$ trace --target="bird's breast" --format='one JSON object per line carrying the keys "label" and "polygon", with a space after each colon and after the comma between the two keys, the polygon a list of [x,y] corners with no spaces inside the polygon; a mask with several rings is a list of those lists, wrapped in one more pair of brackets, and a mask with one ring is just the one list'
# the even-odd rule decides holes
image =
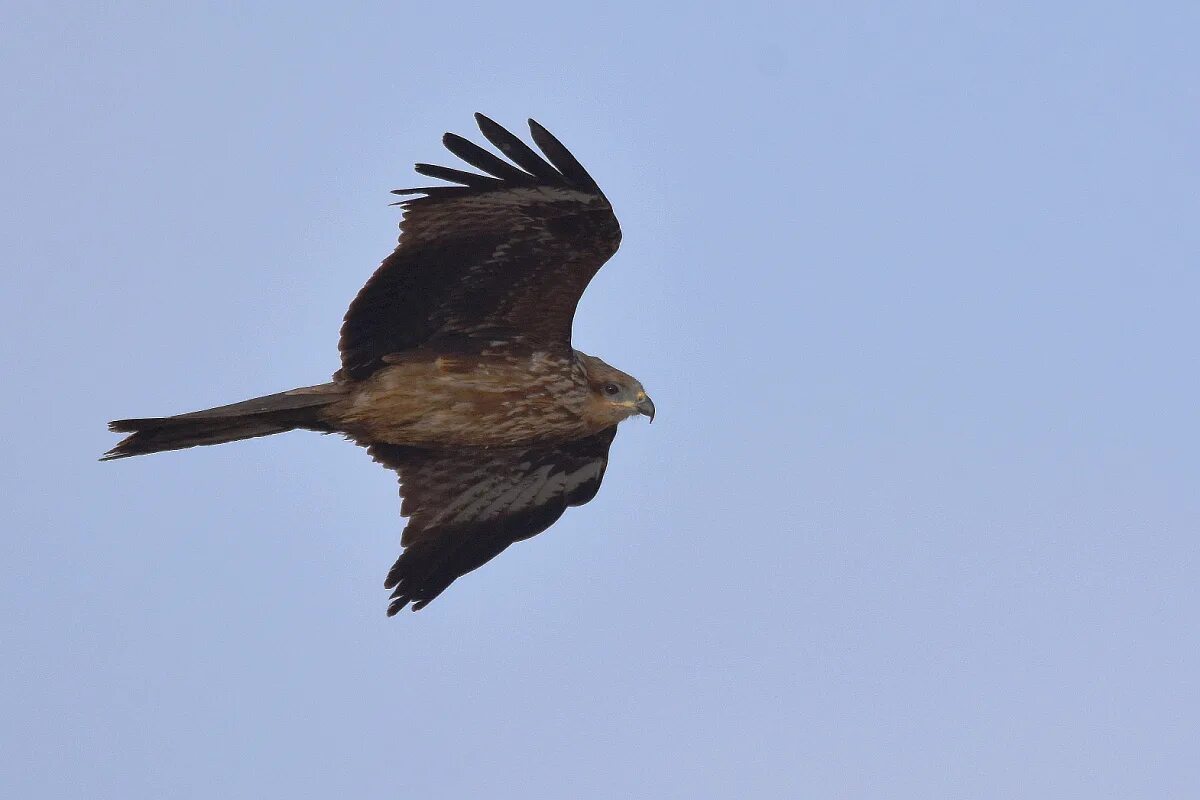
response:
{"label": "bird's breast", "polygon": [[329,411],[335,426],[362,442],[383,442],[421,446],[506,446],[542,441],[570,440],[593,433],[585,413],[590,391],[580,370],[567,360],[536,353],[518,358],[486,358],[436,354],[425,358],[396,358],[394,362],[358,385],[346,400]]}

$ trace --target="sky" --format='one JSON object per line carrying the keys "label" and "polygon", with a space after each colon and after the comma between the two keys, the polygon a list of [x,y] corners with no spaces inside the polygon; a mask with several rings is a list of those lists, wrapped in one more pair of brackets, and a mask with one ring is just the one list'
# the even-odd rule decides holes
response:
{"label": "sky", "polygon": [[[1200,8],[1194,3],[745,3],[721,5],[510,3],[482,6],[392,3],[10,3],[0,35],[3,269],[0,273],[0,348],[5,458],[0,466],[0,795],[22,798],[632,797],[637,798],[1190,798],[1200,796],[1200,492],[1200,420],[1197,416],[1200,180]],[[301,433],[104,464],[108,419],[178,413],[326,380],[337,367],[337,329],[348,301],[395,243],[398,214],[388,190],[415,184],[412,162],[454,163],[438,142],[447,129],[472,137],[475,110],[519,131],[532,115],[568,145],[611,197],[625,232],[621,250],[588,288],[575,322],[575,345],[640,378],[657,405],[657,419],[623,424],[598,498],[455,584],[425,610],[388,619],[382,584],[402,531],[395,477],[339,437]]]}

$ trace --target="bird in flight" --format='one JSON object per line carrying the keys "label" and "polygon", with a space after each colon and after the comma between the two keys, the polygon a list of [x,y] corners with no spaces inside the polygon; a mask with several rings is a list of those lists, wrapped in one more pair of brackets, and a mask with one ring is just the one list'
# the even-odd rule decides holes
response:
{"label": "bird in flight", "polygon": [[398,244],[351,302],[340,332],[341,367],[330,382],[177,416],[113,421],[110,430],[130,434],[104,456],[105,460],[247,439],[300,429],[343,434],[400,477],[401,514],[409,519],[402,535],[403,551],[386,577],[385,588],[392,590],[389,617],[408,605],[419,611],[461,576],[495,557],[511,544],[543,532],[570,507],[588,503],[598,491],[619,422],[639,414],[654,419],[654,405],[637,379],[571,346],[572,321],[580,297],[593,276],[617,249],[622,235],[610,203],[588,172],[552,134],[530,119],[530,133],[541,154],[486,116],[475,114],[481,133],[507,160],[451,132],[442,137],[445,147],[480,173],[421,163],[415,171],[450,184],[395,191],[406,197]]}

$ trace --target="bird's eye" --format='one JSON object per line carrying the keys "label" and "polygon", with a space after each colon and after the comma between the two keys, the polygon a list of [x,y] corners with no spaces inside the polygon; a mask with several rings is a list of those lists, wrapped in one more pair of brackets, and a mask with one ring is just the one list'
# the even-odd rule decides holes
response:
{"label": "bird's eye", "polygon": [[604,393],[611,396],[620,393],[620,387],[613,383],[609,383],[604,385],[603,389]]}

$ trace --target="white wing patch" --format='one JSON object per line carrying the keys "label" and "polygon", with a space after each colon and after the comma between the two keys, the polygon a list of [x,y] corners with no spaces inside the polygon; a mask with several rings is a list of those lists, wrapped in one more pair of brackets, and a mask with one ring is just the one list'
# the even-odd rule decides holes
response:
{"label": "white wing patch", "polygon": [[[523,460],[506,479],[500,475],[475,472],[479,479],[467,485],[446,507],[439,510],[420,526],[427,529],[445,525],[455,525],[490,519],[548,503],[556,497],[569,495],[582,486],[599,478],[603,468],[602,461],[590,462],[570,472],[556,471],[553,464],[544,464],[531,471],[532,462]],[[426,509],[413,509],[413,515],[418,515]]]}

